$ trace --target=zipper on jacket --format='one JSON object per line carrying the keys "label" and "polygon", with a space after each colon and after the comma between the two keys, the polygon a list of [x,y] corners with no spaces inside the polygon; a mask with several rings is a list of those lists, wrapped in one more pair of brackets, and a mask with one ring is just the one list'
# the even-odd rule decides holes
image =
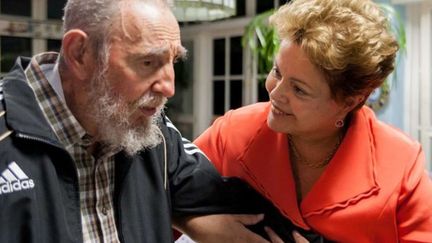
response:
{"label": "zipper on jacket", "polygon": [[48,140],[42,138],[29,135],[17,132],[16,133],[16,137],[22,138],[24,139],[31,140],[47,144],[51,146],[53,146],[60,149],[64,150],[64,148]]}
{"label": "zipper on jacket", "polygon": [[[70,155],[65,149],[65,148],[48,140],[38,137],[21,133],[17,132],[15,134],[16,137],[20,138],[37,142],[46,144],[48,145],[59,149],[68,155],[73,167],[74,167],[74,174],[76,178],[77,181],[78,179],[78,170],[75,163],[73,159]],[[79,187],[78,182],[78,181],[76,182],[75,188],[79,195]],[[78,200],[79,198],[79,196],[78,195]]]}
{"label": "zipper on jacket", "polygon": [[[74,167],[75,171],[74,171],[76,179],[78,180],[78,170],[73,159],[70,155],[68,151],[62,146],[46,139],[30,135],[17,132],[15,132],[15,136],[19,138],[33,141],[45,144],[59,149],[68,155],[73,167]],[[79,187],[77,182],[76,189],[79,193]]]}

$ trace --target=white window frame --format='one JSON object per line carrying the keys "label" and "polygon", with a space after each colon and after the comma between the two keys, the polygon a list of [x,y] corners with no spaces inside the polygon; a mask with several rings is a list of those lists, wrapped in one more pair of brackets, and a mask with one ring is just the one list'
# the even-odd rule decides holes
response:
{"label": "white window frame", "polygon": [[[213,40],[216,39],[243,35],[244,28],[251,18],[246,17],[222,21],[182,27],[181,33],[182,39],[193,40],[194,50],[194,63],[195,67],[193,76],[194,80],[194,89],[193,87],[194,98],[193,117],[194,115],[193,136],[195,137],[202,133],[212,122],[213,118],[213,109],[212,105],[213,97],[213,58],[212,54],[213,46]],[[243,76],[243,103],[247,103],[246,101],[249,97],[248,87],[247,64],[243,65],[243,75],[228,75],[229,78]],[[246,53],[244,51],[243,56],[245,57]],[[248,58],[243,59],[248,61]]]}
{"label": "white window frame", "polygon": [[[256,0],[246,0],[246,17],[231,19],[209,23],[205,23],[196,25],[183,26],[181,29],[182,39],[194,40],[194,66],[195,64],[193,79],[194,77],[194,97],[193,118],[194,122],[193,127],[193,136],[195,137],[202,133],[211,123],[213,118],[213,106],[212,108],[213,96],[212,88],[213,82],[213,58],[212,54],[213,46],[213,39],[221,38],[229,36],[236,36],[243,35],[245,26],[250,22],[252,16],[254,16],[256,11]],[[243,105],[254,103],[258,100],[258,78],[256,66],[256,60],[252,60],[250,52],[248,48],[244,48],[243,53]],[[278,0],[273,0],[275,6],[279,6]]]}
{"label": "white window frame", "polygon": [[[215,35],[211,37],[212,41],[211,46],[212,44],[211,50],[213,50],[213,41],[217,39],[223,39],[225,44],[225,61],[224,59],[225,67],[225,71],[224,75],[212,75],[212,82],[224,82],[225,91],[224,89],[225,96],[224,105],[224,112],[229,111],[231,102],[230,95],[231,91],[230,87],[230,83],[233,80],[241,80],[242,84],[242,94],[244,94],[245,80],[245,71],[243,67],[242,74],[238,74],[232,75],[230,66],[231,62],[230,54],[231,48],[231,43],[230,39],[234,37],[241,37],[243,34],[243,32],[237,33],[239,31],[231,31],[231,33],[227,33],[221,36]],[[245,94],[242,97],[242,104],[245,104]],[[244,56],[244,50],[243,53],[242,60],[245,60]],[[214,65],[212,65],[213,70]]]}

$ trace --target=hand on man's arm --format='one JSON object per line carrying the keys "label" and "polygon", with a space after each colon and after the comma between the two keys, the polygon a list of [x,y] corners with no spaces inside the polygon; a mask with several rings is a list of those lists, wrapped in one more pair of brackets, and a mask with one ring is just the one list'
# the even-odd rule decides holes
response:
{"label": "hand on man's arm", "polygon": [[189,217],[179,220],[174,220],[174,227],[180,231],[188,235],[192,239],[197,242],[210,243],[236,243],[240,242],[257,243],[268,243],[270,242],[249,230],[246,226],[255,224],[261,221],[263,218],[263,214],[255,215],[251,215],[241,214],[237,215],[229,214],[213,214],[215,215],[197,216]]}

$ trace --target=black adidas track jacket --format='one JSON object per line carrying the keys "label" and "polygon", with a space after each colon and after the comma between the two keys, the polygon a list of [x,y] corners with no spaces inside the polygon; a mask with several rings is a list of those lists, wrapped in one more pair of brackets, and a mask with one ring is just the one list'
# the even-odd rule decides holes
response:
{"label": "black adidas track jacket", "polygon": [[[52,243],[82,242],[82,234],[78,184],[76,170],[73,160],[58,140],[45,119],[35,99],[33,92],[25,80],[24,70],[30,59],[26,58],[19,58],[11,72],[0,83],[0,242],[31,242]],[[176,216],[223,211],[223,205],[227,203],[224,197],[221,178],[202,153],[185,150],[184,145],[185,141],[171,123],[164,117],[160,127],[166,142],[152,149],[143,151],[133,157],[129,157],[122,153],[115,156],[115,183],[114,202],[116,223],[120,240],[128,243],[151,242],[159,243],[172,242],[171,217]],[[163,156],[165,148],[167,157]]]}

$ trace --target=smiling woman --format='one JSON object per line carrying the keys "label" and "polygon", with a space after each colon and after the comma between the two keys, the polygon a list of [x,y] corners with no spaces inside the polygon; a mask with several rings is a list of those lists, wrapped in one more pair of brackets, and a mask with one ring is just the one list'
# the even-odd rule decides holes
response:
{"label": "smiling woman", "polygon": [[[242,40],[243,46],[247,47],[256,58],[257,56],[257,64],[258,74],[263,74],[268,72],[273,65],[273,59],[279,48],[280,42],[273,26],[268,24],[268,17],[272,15],[275,9],[264,11],[259,11],[259,14],[252,18],[248,25],[246,26]],[[406,47],[406,34],[403,19],[393,5],[386,3],[378,3],[381,9],[389,20],[389,28],[397,39],[401,51],[398,57],[399,58],[405,53]],[[375,94],[379,94],[378,98],[375,96],[367,100],[366,104],[370,106],[375,110],[379,110],[384,106],[388,99],[388,95],[390,91],[391,84],[395,75],[386,80],[381,87],[377,89]],[[258,3],[258,7],[262,5],[269,4],[270,1],[266,3]],[[281,1],[281,7],[283,3],[289,2],[289,1]]]}
{"label": "smiling woman", "polygon": [[405,241],[428,242],[432,237],[432,182],[425,172],[425,159],[420,144],[399,131],[377,120],[372,110],[364,105],[369,94],[383,83],[393,70],[398,46],[396,39],[388,28],[388,20],[376,3],[368,0],[294,0],[275,12],[270,19],[281,42],[271,70],[266,79],[266,87],[270,98],[269,102],[256,104],[229,111],[194,141],[208,156],[222,175],[242,178],[274,204],[282,215],[303,229],[315,231],[327,239],[338,242],[392,242]]}

